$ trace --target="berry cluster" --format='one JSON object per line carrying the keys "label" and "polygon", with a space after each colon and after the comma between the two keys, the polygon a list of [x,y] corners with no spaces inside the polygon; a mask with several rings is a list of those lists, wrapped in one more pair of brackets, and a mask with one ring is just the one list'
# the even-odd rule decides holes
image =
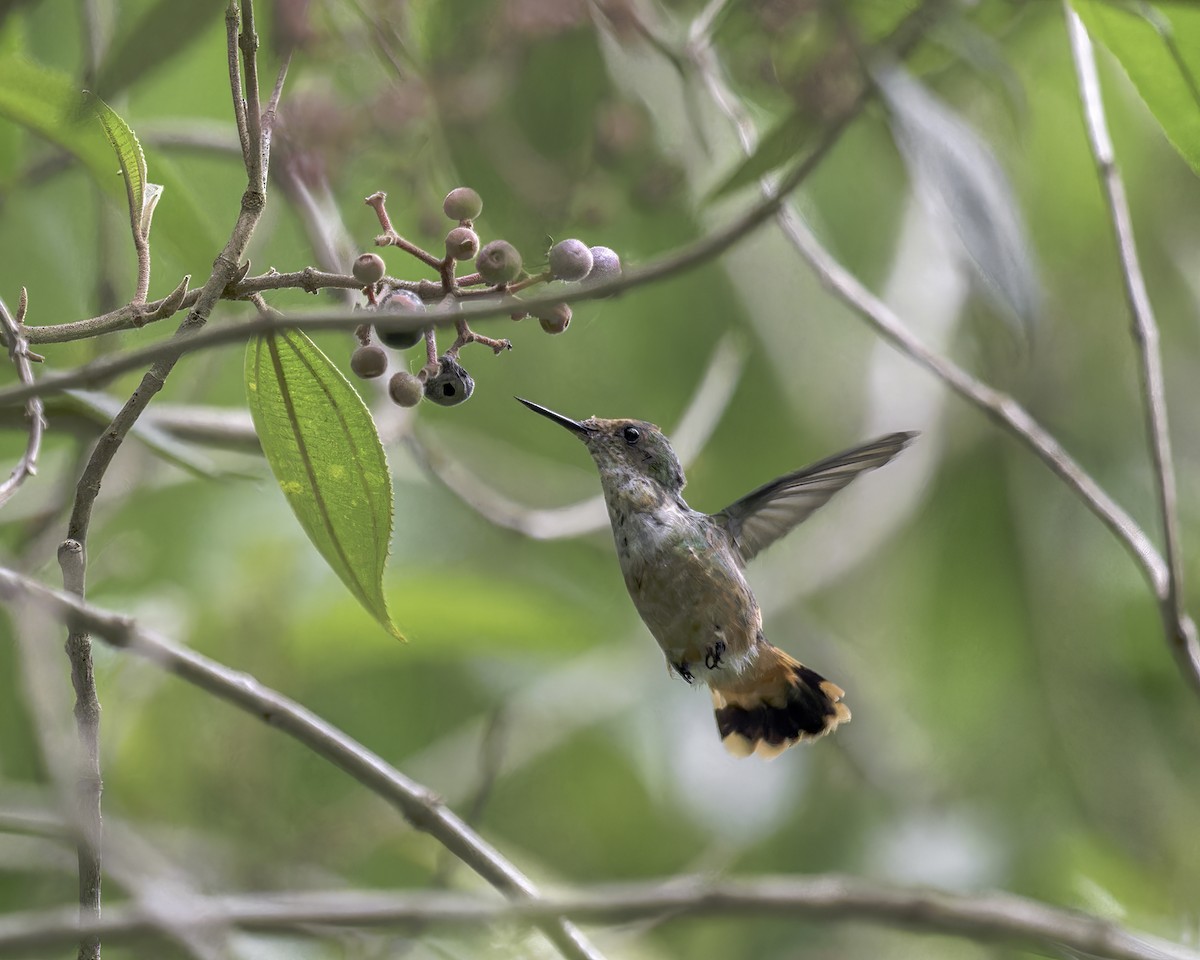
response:
{"label": "berry cluster", "polygon": [[[578,238],[558,242],[548,250],[545,270],[534,273],[525,270],[520,252],[505,240],[493,240],[482,246],[473,225],[484,207],[479,193],[468,187],[457,187],[444,198],[443,211],[456,225],[445,235],[445,256],[439,257],[406,240],[394,231],[385,207],[386,194],[378,192],[364,201],[374,208],[384,232],[376,238],[376,246],[397,246],[438,272],[439,280],[399,280],[386,276],[386,265],[379,255],[365,252],[354,261],[352,272],[362,285],[368,309],[377,314],[373,324],[363,324],[354,332],[359,344],[351,358],[351,370],[362,379],[384,376],[389,366],[385,347],[403,351],[425,341],[427,361],[416,374],[403,370],[393,374],[388,385],[391,399],[403,407],[413,407],[424,397],[443,406],[453,406],[468,400],[474,390],[474,381],[459,360],[459,350],[469,343],[482,343],[498,354],[513,347],[509,339],[496,340],[473,332],[465,320],[456,321],[456,340],[439,356],[435,328],[401,329],[387,323],[388,312],[422,312],[429,303],[514,293],[536,284],[557,281],[592,284],[621,275],[619,255],[605,246],[589,247]],[[572,314],[570,306],[562,303],[535,311],[543,331],[556,335],[567,330]],[[457,277],[457,264],[474,261],[475,273]],[[522,320],[530,313],[514,312],[511,319]]]}

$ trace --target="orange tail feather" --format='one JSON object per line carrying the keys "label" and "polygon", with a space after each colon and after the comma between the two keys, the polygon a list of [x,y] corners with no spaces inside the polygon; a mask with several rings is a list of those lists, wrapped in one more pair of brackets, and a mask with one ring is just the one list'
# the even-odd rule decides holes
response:
{"label": "orange tail feather", "polygon": [[732,684],[711,689],[718,729],[727,750],[739,758],[756,754],[767,759],[773,758],[797,743],[818,738],[834,730],[838,725],[851,719],[850,709],[841,701],[843,690],[774,646],[763,644],[753,665]]}

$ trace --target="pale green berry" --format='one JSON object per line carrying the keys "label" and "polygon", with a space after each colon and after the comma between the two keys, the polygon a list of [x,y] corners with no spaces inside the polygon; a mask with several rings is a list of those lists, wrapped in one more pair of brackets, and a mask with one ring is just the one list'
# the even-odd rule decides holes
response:
{"label": "pale green berry", "polygon": [[468,187],[459,187],[450,191],[445,198],[443,204],[443,210],[448,218],[458,221],[472,221],[480,216],[483,206],[483,202],[479,194],[474,190]]}
{"label": "pale green berry", "polygon": [[478,253],[475,260],[475,266],[484,282],[493,285],[505,284],[517,278],[522,270],[522,259],[520,253],[508,242],[501,240],[494,240],[485,245]]}
{"label": "pale green berry", "polygon": [[389,396],[398,405],[404,407],[414,407],[419,403],[423,395],[423,385],[420,378],[406,371],[399,371],[392,376],[388,385]]}
{"label": "pale green berry", "polygon": [[593,268],[594,257],[591,251],[583,241],[576,239],[568,239],[559,242],[550,248],[548,255],[548,266],[554,279],[565,281],[578,281],[584,279]]}

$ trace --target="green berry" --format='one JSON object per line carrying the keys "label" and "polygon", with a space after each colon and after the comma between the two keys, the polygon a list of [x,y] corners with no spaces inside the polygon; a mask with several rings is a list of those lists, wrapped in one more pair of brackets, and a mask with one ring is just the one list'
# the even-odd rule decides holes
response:
{"label": "green berry", "polygon": [[494,240],[485,245],[476,255],[476,268],[483,280],[488,284],[497,285],[510,282],[518,277],[522,268],[522,259],[520,253],[508,242],[501,240]]}
{"label": "green berry", "polygon": [[375,345],[368,344],[359,346],[352,354],[350,364],[353,373],[361,379],[372,379],[380,376],[387,370],[388,360],[386,351]]}
{"label": "green berry", "polygon": [[449,230],[445,240],[445,248],[448,257],[458,261],[469,261],[475,258],[479,250],[479,236],[469,227],[459,226]]}
{"label": "green berry", "polygon": [[[376,322],[376,333],[382,343],[391,348],[400,350],[411,348],[423,339],[423,329],[389,330],[384,323]],[[425,303],[413,292],[401,289],[394,289],[380,302],[377,311],[382,314],[391,311],[409,311],[424,312]]]}
{"label": "green berry", "polygon": [[541,326],[544,332],[551,334],[560,334],[566,330],[570,323],[572,316],[572,311],[570,306],[564,303],[560,303],[552,306],[540,309],[537,314]]}
{"label": "green berry", "polygon": [[424,395],[433,402],[443,406],[455,406],[469,399],[474,390],[474,381],[468,372],[453,358],[444,354],[439,360],[440,365],[439,372],[424,384]]}
{"label": "green berry", "polygon": [[468,187],[459,187],[450,191],[445,198],[443,204],[443,210],[448,218],[458,221],[472,221],[480,216],[483,206],[483,202],[479,194],[474,190]]}
{"label": "green berry", "polygon": [[399,371],[392,376],[388,385],[389,396],[398,405],[404,407],[415,407],[420,401],[423,394],[423,385],[420,378],[406,371]]}
{"label": "green berry", "polygon": [[619,257],[612,249],[602,246],[595,246],[590,248],[593,261],[592,268],[585,278],[588,284],[597,283],[620,276],[622,271],[621,264]]}
{"label": "green berry", "polygon": [[548,252],[548,266],[554,279],[566,281],[578,281],[584,279],[593,268],[593,254],[586,244],[577,239],[567,239],[555,244]]}
{"label": "green berry", "polygon": [[363,253],[353,262],[352,271],[355,278],[366,287],[382,280],[385,274],[385,264],[382,258],[374,253]]}

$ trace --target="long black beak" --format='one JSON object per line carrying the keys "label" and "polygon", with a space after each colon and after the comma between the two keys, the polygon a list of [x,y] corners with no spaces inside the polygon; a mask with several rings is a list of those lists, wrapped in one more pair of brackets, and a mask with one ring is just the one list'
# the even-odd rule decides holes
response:
{"label": "long black beak", "polygon": [[537,404],[516,396],[516,399],[528,408],[537,413],[570,430],[581,436],[586,436],[591,432],[589,428],[578,422]]}

